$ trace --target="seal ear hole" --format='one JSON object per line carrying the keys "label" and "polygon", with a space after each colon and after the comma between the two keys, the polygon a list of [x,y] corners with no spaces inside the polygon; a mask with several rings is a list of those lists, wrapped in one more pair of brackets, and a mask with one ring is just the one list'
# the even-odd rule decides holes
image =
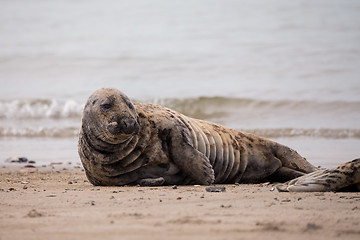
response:
{"label": "seal ear hole", "polygon": [[97,101],[98,100],[94,100],[92,103],[92,105],[96,105],[95,104]]}
{"label": "seal ear hole", "polygon": [[133,105],[129,99],[125,96],[121,95],[121,97],[123,101],[128,107],[130,110],[134,110],[135,109]]}

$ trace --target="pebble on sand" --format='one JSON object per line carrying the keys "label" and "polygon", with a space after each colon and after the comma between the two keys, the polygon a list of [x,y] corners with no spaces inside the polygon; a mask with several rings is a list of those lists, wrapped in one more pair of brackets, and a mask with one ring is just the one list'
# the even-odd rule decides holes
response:
{"label": "pebble on sand", "polygon": [[210,186],[208,187],[207,187],[204,189],[208,192],[225,192],[226,190],[226,188],[225,187],[217,186]]}

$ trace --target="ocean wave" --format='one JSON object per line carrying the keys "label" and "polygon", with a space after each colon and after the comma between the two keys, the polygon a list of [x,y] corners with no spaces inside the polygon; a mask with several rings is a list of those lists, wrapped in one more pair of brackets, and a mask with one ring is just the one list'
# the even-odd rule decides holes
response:
{"label": "ocean wave", "polygon": [[299,101],[293,100],[267,100],[244,98],[218,97],[197,97],[199,98],[176,99],[160,99],[151,101],[155,104],[157,104],[171,108],[189,116],[201,119],[208,119],[225,118],[230,115],[235,115],[251,113],[278,112],[277,113],[285,112],[287,113],[292,112],[318,115],[324,113],[339,113],[343,115],[349,114],[360,113],[360,101],[333,101],[325,102],[306,100]]}
{"label": "ocean wave", "polygon": [[[331,129],[327,128],[315,129],[287,128],[272,128],[268,129],[240,129],[242,131],[250,133],[267,138],[297,137],[329,138],[330,139],[346,139],[351,138],[360,139],[360,129]],[[79,128],[75,127],[53,128],[46,128],[42,127],[34,128],[0,128],[0,137],[27,137],[31,138],[36,137],[64,138],[71,137],[77,137],[79,133]]]}
{"label": "ocean wave", "polygon": [[[324,102],[312,101],[280,100],[267,100],[240,98],[222,97],[198,97],[194,98],[177,99],[173,98],[157,99],[152,99],[145,101],[138,101],[140,102],[157,104],[171,108],[186,115],[200,119],[211,120],[219,118],[225,118],[230,115],[239,115],[248,113],[277,112],[277,113],[294,111],[308,114],[312,113],[318,115],[322,113],[337,112],[343,115],[347,114],[352,115],[360,112],[360,101],[349,102],[343,101]],[[9,119],[13,120],[20,119],[57,119],[76,118],[80,120],[85,103],[81,103],[74,100],[40,99],[34,99],[30,100],[0,100],[0,119]]]}
{"label": "ocean wave", "polygon": [[39,137],[60,138],[64,138],[77,137],[79,133],[79,128],[74,127],[56,128],[33,127],[21,128],[1,128],[0,126],[0,137],[26,137],[30,138]]}
{"label": "ocean wave", "polygon": [[268,138],[296,137],[310,137],[319,138],[340,139],[344,139],[351,138],[360,139],[360,129],[330,129],[326,128],[314,129],[289,128],[288,128],[276,128],[272,129],[246,129],[243,131]]}
{"label": "ocean wave", "polygon": [[0,119],[43,119],[43,118],[47,119],[51,118],[55,119],[64,118],[77,118],[81,117],[82,111],[84,104],[71,100],[42,99],[34,99],[32,100],[18,100],[4,101],[0,101]]}

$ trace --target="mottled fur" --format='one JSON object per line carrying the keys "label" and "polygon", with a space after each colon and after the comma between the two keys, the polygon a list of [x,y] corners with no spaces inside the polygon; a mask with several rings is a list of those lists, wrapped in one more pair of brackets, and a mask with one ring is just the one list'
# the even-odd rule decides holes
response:
{"label": "mottled fur", "polygon": [[[250,134],[224,127],[217,124],[191,118],[167,108],[150,104],[132,103],[126,95],[115,89],[106,88],[98,90],[90,96],[84,109],[78,151],[87,176],[91,183],[95,185],[115,185],[138,184],[144,185],[195,184],[230,183],[256,183],[266,181],[287,181],[318,170],[295,151],[285,146],[269,140]],[[292,191],[291,187],[284,190]],[[357,179],[359,174],[357,170]]]}

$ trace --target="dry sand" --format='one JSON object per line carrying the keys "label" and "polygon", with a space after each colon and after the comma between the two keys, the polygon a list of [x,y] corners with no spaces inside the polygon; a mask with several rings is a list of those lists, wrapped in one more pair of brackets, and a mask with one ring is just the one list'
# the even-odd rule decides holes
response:
{"label": "dry sand", "polygon": [[62,166],[54,169],[50,167],[32,168],[2,166],[0,170],[0,239],[135,239],[303,239],[360,239],[360,193],[278,193],[270,184],[250,185],[219,185],[227,187],[225,192],[207,192],[204,186],[193,186],[139,187],[135,186],[117,187],[94,187],[87,181],[83,170],[67,166],[67,170]]}

